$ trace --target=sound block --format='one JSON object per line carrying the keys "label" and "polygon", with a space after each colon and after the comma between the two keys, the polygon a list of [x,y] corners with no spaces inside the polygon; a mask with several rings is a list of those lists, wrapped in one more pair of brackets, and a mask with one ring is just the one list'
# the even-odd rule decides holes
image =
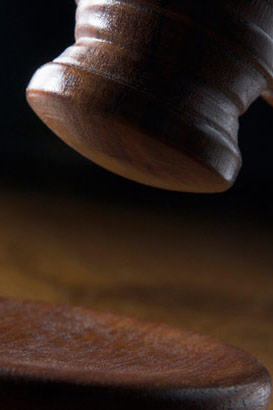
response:
{"label": "sound block", "polygon": [[59,306],[43,303],[0,299],[0,410],[136,410],[154,409],[161,410],[238,410],[260,410],[268,408],[271,390],[270,376],[264,366],[251,356],[236,348],[204,336],[162,325],[143,322],[129,318],[87,310],[79,307]]}

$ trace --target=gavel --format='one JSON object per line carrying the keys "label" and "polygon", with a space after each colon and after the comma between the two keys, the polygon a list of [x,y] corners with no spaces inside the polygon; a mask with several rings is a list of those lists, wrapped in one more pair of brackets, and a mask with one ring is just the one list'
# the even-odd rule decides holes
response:
{"label": "gavel", "polygon": [[273,103],[273,2],[269,0],[77,0],[76,43],[52,62],[43,66],[33,77],[27,89],[27,99],[32,108],[55,133],[71,146],[96,163],[116,173],[141,183],[171,190],[191,192],[217,192],[226,190],[233,184],[241,166],[241,157],[237,142],[238,119],[261,94],[269,103]]}
{"label": "gavel", "polygon": [[[96,163],[116,173],[141,183],[165,189],[192,192],[217,192],[226,190],[233,184],[241,166],[241,157],[237,142],[238,119],[260,95],[273,105],[273,0],[77,0],[76,43],[57,58],[37,71],[27,88],[27,99],[32,108],[55,133],[72,147]],[[152,409],[165,410],[266,410],[269,405],[271,390],[270,376],[264,366],[246,353],[209,338],[186,331],[78,308],[2,299],[0,303],[0,385],[1,409],[6,410],[98,410]]]}

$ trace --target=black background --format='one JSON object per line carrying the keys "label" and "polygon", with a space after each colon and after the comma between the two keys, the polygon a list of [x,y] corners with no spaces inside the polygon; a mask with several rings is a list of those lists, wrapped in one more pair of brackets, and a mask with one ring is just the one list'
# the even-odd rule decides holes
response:
{"label": "black background", "polygon": [[240,121],[239,142],[243,157],[243,167],[235,186],[226,193],[205,195],[178,193],[159,190],[143,186],[114,175],[93,164],[65,145],[38,119],[25,102],[25,89],[33,73],[40,65],[51,60],[60,54],[65,48],[73,43],[75,11],[74,0],[65,0],[27,1],[1,1],[1,132],[0,155],[0,189],[14,189],[26,191],[38,191],[69,194],[91,200],[95,197],[109,202],[118,201],[137,204],[148,204],[154,207],[165,207],[171,212],[173,208],[200,212],[219,213],[229,217],[239,217],[243,215],[251,220],[255,219],[261,223],[268,223],[273,220],[271,199],[273,191],[272,185],[273,177],[272,151],[273,145],[273,109],[265,102],[261,98],[254,103]]}

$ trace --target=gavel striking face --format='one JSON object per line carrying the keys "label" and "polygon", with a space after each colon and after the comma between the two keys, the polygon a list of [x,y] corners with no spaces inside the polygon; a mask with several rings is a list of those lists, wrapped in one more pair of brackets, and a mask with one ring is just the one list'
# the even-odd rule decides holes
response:
{"label": "gavel striking face", "polygon": [[272,103],[273,75],[273,2],[268,0],[121,0],[78,0],[76,32],[76,43],[51,63],[45,65],[35,74],[27,90],[27,98],[32,108],[53,131],[72,147],[98,164],[116,173],[141,183],[172,190],[195,192],[215,192],[227,190],[233,183],[241,166],[241,156],[237,143],[238,119],[261,94]]}

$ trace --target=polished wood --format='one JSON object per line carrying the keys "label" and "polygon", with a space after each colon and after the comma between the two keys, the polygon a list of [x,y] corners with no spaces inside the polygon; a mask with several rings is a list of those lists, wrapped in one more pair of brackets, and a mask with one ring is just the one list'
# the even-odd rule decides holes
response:
{"label": "polished wood", "polygon": [[[273,374],[273,330],[272,311],[273,289],[272,266],[272,231],[269,220],[264,228],[261,223],[242,215],[240,219],[230,216],[209,214],[204,210],[202,215],[172,209],[171,213],[149,204],[139,207],[128,204],[124,206],[112,203],[111,207],[97,199],[86,201],[69,197],[0,192],[0,294],[6,297],[44,300],[53,303],[67,303],[93,309],[164,323],[177,328],[187,328],[194,332],[206,334],[242,348],[258,358]],[[56,396],[53,385],[47,388]]]}
{"label": "polished wood", "polygon": [[[77,307],[72,308],[64,305],[57,306],[35,302],[24,302],[0,299],[0,376],[1,410],[17,409],[87,409],[96,408],[108,410],[113,409],[129,409],[149,408],[192,410],[199,408],[218,410],[247,408],[248,410],[267,409],[271,392],[271,381],[266,369],[252,357],[237,349],[203,336],[161,325],[152,324],[110,314],[96,312]],[[58,392],[58,383],[61,383],[61,398]]]}
{"label": "polished wood", "polygon": [[214,192],[226,190],[233,184],[241,165],[241,156],[237,143],[238,119],[261,94],[270,101],[270,91],[273,87],[272,65],[273,47],[273,3],[267,0],[250,1],[246,0],[171,0],[167,1],[149,0],[98,1],[80,0],[77,8],[76,43],[51,63],[44,65],[34,76],[27,90],[27,98],[32,108],[52,130],[71,146],[98,164],[121,175],[143,183],[167,189],[197,192]]}

